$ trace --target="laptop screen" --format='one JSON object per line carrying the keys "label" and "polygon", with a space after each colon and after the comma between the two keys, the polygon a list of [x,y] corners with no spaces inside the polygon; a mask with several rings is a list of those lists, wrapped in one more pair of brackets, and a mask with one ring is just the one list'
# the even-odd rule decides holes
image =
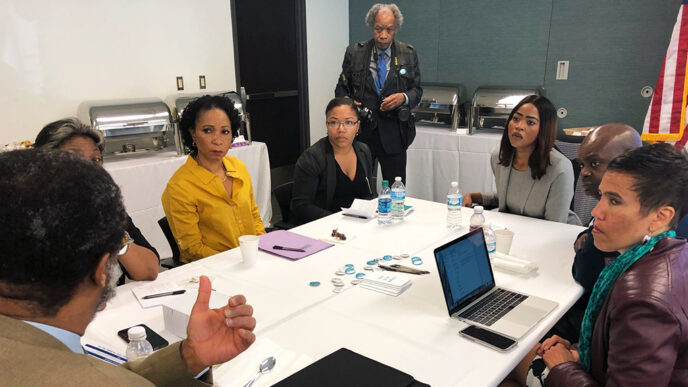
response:
{"label": "laptop screen", "polygon": [[477,229],[435,249],[434,253],[445,298],[450,315],[461,309],[494,287],[494,279],[483,235],[482,229]]}

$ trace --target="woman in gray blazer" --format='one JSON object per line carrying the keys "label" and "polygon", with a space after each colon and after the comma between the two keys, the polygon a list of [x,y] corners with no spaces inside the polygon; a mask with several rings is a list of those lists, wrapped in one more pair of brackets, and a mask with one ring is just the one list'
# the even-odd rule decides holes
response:
{"label": "woman in gray blazer", "polygon": [[575,215],[569,208],[573,197],[574,179],[573,169],[570,161],[553,147],[557,127],[556,110],[553,104],[544,96],[530,95],[521,100],[510,113],[501,141],[500,148],[491,154],[491,164],[497,188],[497,192],[470,193],[465,195],[463,205],[469,207],[474,203],[490,208],[498,207],[499,211],[566,223],[581,224]]}

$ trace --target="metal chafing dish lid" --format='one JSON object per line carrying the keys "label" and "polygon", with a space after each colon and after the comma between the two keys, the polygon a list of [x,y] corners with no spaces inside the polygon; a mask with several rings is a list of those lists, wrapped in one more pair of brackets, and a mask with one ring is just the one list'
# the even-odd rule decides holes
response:
{"label": "metal chafing dish lid", "polygon": [[105,103],[101,104],[93,103],[87,103],[88,114],[91,125],[95,128],[103,131],[107,130],[137,127],[166,125],[172,123],[172,117],[168,106],[161,100],[149,100],[145,101],[120,101],[116,103]]}
{"label": "metal chafing dish lid", "polygon": [[479,87],[475,92],[474,97],[473,106],[478,107],[488,107],[502,110],[508,113],[512,110],[515,105],[528,95],[534,94],[541,95],[540,89],[534,88],[503,88]]}
{"label": "metal chafing dish lid", "polygon": [[240,116],[244,116],[245,110],[241,98],[237,92],[231,91],[226,91],[224,92],[218,92],[210,94],[208,93],[203,94],[183,95],[178,97],[174,100],[174,104],[177,114],[177,120],[180,120],[184,110],[189,103],[195,99],[207,95],[220,95],[228,97],[233,103],[235,108],[239,112]]}

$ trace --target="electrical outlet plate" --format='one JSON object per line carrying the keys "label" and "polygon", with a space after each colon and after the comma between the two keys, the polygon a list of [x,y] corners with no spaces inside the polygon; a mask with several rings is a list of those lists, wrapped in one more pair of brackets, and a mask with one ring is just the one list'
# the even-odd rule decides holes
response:
{"label": "electrical outlet plate", "polygon": [[176,78],[177,90],[179,91],[184,90],[183,76],[177,76]]}
{"label": "electrical outlet plate", "polygon": [[569,61],[567,60],[557,61],[556,80],[567,80],[568,78],[569,65]]}
{"label": "electrical outlet plate", "polygon": [[199,78],[199,88],[202,89],[206,89],[206,79],[204,75],[200,75]]}

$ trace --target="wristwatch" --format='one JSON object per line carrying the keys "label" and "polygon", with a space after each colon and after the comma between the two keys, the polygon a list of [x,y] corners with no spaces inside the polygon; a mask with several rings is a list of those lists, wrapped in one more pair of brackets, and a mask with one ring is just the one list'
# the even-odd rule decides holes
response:
{"label": "wristwatch", "polygon": [[130,246],[134,241],[130,236],[126,230],[123,239],[123,244],[121,248],[118,253],[118,257],[126,254]]}

